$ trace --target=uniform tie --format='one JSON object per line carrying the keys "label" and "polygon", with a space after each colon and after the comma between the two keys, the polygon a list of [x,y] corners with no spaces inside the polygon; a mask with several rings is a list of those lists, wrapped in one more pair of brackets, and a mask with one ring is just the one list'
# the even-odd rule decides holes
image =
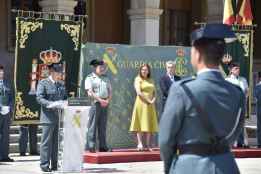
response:
{"label": "uniform tie", "polygon": [[60,83],[56,82],[54,83],[57,90],[58,92],[59,88],[59,84]]}

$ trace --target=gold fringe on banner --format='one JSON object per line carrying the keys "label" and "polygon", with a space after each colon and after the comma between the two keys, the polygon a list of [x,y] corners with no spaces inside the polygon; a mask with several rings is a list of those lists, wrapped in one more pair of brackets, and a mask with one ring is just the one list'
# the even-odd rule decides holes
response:
{"label": "gold fringe on banner", "polygon": [[[252,25],[245,25],[237,24],[233,24],[232,26],[234,30],[245,31],[250,31],[254,30],[257,26],[256,24]],[[195,22],[194,25],[202,27],[206,25],[208,23],[200,22]]]}
{"label": "gold fringe on banner", "polygon": [[49,20],[66,21],[78,21],[82,22],[88,18],[88,16],[86,15],[76,15],[66,14],[51,12],[44,12],[32,11],[28,11],[12,9],[12,12],[17,14],[17,17],[32,18],[42,19]]}

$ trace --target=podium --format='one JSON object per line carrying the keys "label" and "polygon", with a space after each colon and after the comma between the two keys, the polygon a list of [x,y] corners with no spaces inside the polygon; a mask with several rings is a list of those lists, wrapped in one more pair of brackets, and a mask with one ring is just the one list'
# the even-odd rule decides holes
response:
{"label": "podium", "polygon": [[62,110],[60,110],[59,117],[60,117],[59,132],[59,136],[58,143],[59,141],[58,156],[58,172],[81,172],[83,165],[83,157],[85,149],[86,138],[87,130],[87,126],[89,115],[89,111],[92,106],[67,106]]}

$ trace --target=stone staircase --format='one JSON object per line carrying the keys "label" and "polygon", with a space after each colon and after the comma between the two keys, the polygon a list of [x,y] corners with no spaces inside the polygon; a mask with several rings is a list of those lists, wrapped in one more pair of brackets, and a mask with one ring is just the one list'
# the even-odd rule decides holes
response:
{"label": "stone staircase", "polygon": [[[251,118],[246,120],[245,126],[247,130],[248,136],[249,145],[251,146],[255,146],[257,145],[256,132],[256,115],[252,115]],[[20,126],[14,126],[14,125],[10,127],[10,153],[19,153],[19,132]],[[39,150],[41,135],[41,126],[38,126],[38,131],[37,135],[38,139],[38,150]],[[29,149],[29,144],[28,147]]]}
{"label": "stone staircase", "polygon": [[[9,150],[10,148],[10,153],[19,153],[19,139],[20,135],[19,134],[20,126],[15,125],[11,125],[13,126],[10,126],[10,145]],[[38,137],[38,152],[39,150],[41,135],[41,128],[42,127],[38,126],[37,139]],[[29,149],[29,145],[28,143],[28,147]]]}

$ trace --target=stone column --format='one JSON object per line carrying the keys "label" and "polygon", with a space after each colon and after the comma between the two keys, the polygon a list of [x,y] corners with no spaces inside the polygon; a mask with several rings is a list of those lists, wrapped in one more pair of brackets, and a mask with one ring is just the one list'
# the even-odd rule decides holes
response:
{"label": "stone column", "polygon": [[207,22],[210,23],[222,23],[223,19],[223,15],[224,1],[222,0],[207,0]]}
{"label": "stone column", "polygon": [[41,0],[39,3],[39,4],[42,8],[42,11],[45,12],[52,12],[66,14],[74,14],[74,8],[77,4],[77,1],[73,0]]}
{"label": "stone column", "polygon": [[160,15],[162,14],[163,10],[159,9],[160,1],[161,0],[131,0],[131,8],[127,13],[129,14],[131,22],[131,39],[130,43],[132,44],[141,45],[159,45],[159,25]]}

